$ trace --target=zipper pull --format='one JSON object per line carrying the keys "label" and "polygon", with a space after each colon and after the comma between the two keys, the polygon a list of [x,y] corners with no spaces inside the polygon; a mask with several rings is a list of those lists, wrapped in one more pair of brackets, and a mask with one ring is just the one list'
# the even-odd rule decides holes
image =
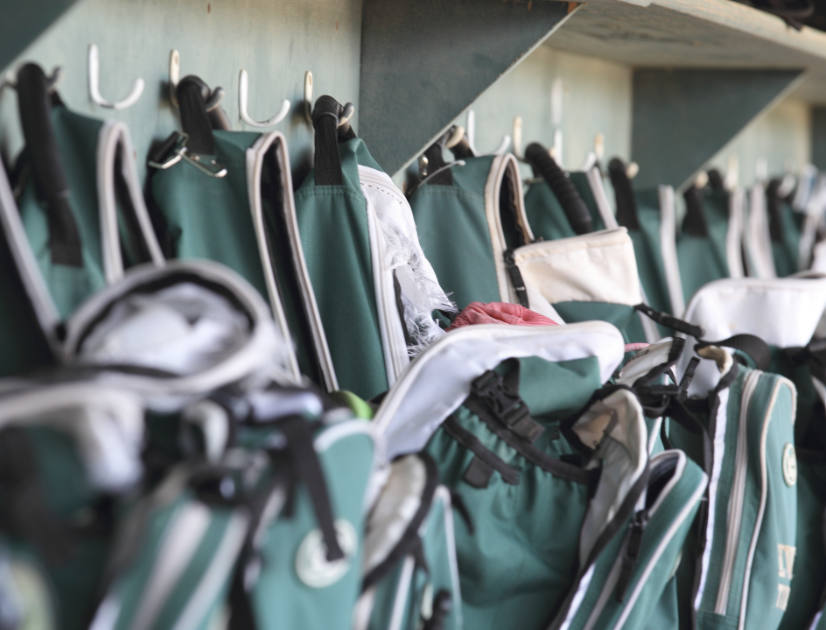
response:
{"label": "zipper pull", "polygon": [[635,568],[638,561],[641,548],[642,539],[648,520],[648,515],[647,510],[641,510],[636,512],[630,524],[618,580],[615,589],[615,596],[618,602],[622,602],[624,598],[632,577]]}
{"label": "zipper pull", "polygon": [[522,275],[515,261],[514,252],[512,249],[506,249],[503,253],[504,260],[507,272],[512,286],[516,294],[517,300],[520,305],[527,308],[529,307],[527,292]]}

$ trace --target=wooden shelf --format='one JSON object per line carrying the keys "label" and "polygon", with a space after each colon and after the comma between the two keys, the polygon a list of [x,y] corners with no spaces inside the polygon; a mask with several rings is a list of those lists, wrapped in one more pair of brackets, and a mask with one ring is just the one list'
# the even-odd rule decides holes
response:
{"label": "wooden shelf", "polygon": [[826,103],[826,33],[808,27],[798,31],[788,26],[778,17],[730,0],[591,0],[577,9],[560,29],[546,41],[546,45],[565,51],[602,58],[637,67],[663,67],[791,69],[805,70],[804,80],[795,88],[795,95],[812,103]]}

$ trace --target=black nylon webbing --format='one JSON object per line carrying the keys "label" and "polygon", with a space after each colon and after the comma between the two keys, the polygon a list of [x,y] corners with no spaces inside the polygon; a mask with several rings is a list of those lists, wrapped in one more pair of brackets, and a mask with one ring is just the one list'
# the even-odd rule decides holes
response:
{"label": "black nylon webbing", "polygon": [[49,233],[49,246],[51,261],[56,264],[78,267],[83,265],[81,237],[69,201],[69,186],[60,159],[58,148],[50,120],[51,103],[49,93],[48,80],[40,66],[30,63],[23,66],[17,74],[17,83],[19,114],[28,156],[31,160],[35,185],[39,198],[45,206]]}

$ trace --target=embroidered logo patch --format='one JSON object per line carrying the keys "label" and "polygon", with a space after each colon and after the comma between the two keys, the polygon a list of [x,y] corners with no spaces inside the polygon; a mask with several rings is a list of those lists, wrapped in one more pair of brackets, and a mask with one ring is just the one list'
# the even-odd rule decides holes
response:
{"label": "embroidered logo patch", "polygon": [[324,588],[333,584],[343,577],[350,567],[350,561],[358,544],[356,531],[352,524],[342,518],[335,521],[335,528],[339,544],[344,554],[344,558],[330,562],[326,558],[326,550],[320,529],[314,529],[305,536],[300,545],[296,554],[295,567],[299,579],[305,584],[313,588]]}
{"label": "embroidered logo patch", "polygon": [[793,445],[789,443],[786,443],[783,449],[782,458],[782,468],[784,480],[787,486],[792,487],[796,484],[797,478],[797,466],[795,449]]}

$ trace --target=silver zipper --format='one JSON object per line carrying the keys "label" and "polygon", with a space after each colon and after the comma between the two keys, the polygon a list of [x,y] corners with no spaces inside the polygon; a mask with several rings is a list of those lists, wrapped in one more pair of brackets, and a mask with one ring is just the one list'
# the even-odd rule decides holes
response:
{"label": "silver zipper", "polygon": [[740,534],[747,468],[747,451],[748,409],[758,381],[762,373],[758,371],[752,371],[747,376],[744,385],[738,423],[737,443],[735,457],[735,469],[728,515],[728,528],[719,588],[714,610],[715,614],[725,614],[731,585],[738,541]]}

